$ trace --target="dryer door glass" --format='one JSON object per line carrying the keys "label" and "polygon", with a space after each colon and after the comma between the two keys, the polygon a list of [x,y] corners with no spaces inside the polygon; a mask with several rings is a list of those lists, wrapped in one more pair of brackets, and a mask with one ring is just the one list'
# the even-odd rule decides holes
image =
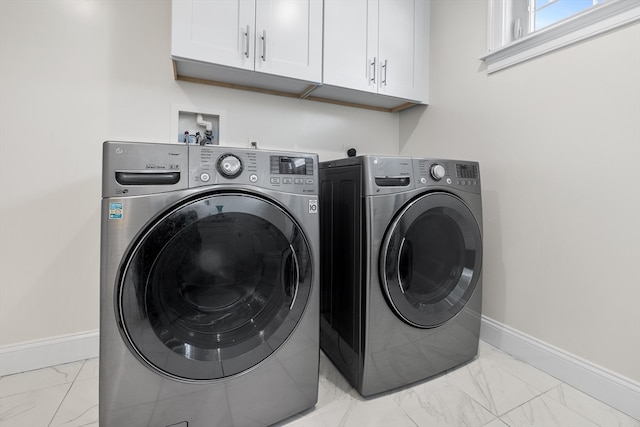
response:
{"label": "dryer door glass", "polygon": [[185,201],[155,220],[135,243],[123,265],[119,283],[117,307],[123,334],[138,357],[168,376],[189,380],[210,380],[230,376],[251,368],[277,350],[292,332],[302,315],[311,291],[311,257],[308,244],[301,229],[283,208],[267,200],[254,195],[224,193]]}
{"label": "dryer door glass", "polygon": [[473,293],[480,276],[482,261],[482,245],[480,228],[472,213],[463,201],[449,193],[430,193],[411,202],[404,208],[389,228],[382,245],[380,271],[383,289],[392,307],[401,318],[412,325],[425,328],[438,326],[455,316],[465,305]]}

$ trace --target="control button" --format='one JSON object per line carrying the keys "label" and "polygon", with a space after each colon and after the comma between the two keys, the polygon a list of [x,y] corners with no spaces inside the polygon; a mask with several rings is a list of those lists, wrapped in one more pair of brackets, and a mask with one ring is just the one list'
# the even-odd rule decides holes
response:
{"label": "control button", "polygon": [[206,173],[201,173],[200,178],[201,182],[208,182],[210,179],[211,178],[209,174],[205,172]]}
{"label": "control button", "polygon": [[292,178],[283,178],[282,180],[283,184],[292,184]]}
{"label": "control button", "polygon": [[314,180],[312,179],[308,179],[310,178],[306,179],[306,184],[313,184],[314,182]]}
{"label": "control button", "polygon": [[430,173],[434,180],[438,181],[444,177],[446,172],[444,167],[441,165],[437,164],[433,164],[430,169]]}
{"label": "control button", "polygon": [[242,169],[242,163],[240,159],[234,155],[230,154],[227,154],[220,157],[217,163],[217,168],[219,172],[223,175],[228,178],[235,178],[241,173]]}
{"label": "control button", "polygon": [[270,183],[273,184],[280,184],[280,178],[276,177],[271,177],[270,179]]}
{"label": "control button", "polygon": [[449,185],[450,184],[452,183],[452,180],[449,178],[447,178],[446,181]]}
{"label": "control button", "polygon": [[425,177],[421,177],[420,180],[420,181],[422,184],[426,184],[427,182],[427,181]]}
{"label": "control button", "polygon": [[305,181],[301,178],[295,178],[294,181],[295,184],[303,184],[304,182]]}
{"label": "control button", "polygon": [[255,174],[251,174],[249,178],[250,182],[252,183],[256,183],[258,180],[258,176]]}

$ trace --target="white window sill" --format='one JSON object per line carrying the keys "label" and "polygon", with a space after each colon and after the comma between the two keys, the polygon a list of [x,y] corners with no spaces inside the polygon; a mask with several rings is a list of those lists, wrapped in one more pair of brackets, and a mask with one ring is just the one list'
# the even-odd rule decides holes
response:
{"label": "white window sill", "polygon": [[[619,0],[608,3],[604,3],[584,13],[568,19],[512,42],[504,46],[489,50],[487,54],[481,58],[486,63],[489,74],[553,51],[640,20],[640,0]],[[489,26],[494,26],[490,18]],[[490,28],[490,32],[496,29]]]}

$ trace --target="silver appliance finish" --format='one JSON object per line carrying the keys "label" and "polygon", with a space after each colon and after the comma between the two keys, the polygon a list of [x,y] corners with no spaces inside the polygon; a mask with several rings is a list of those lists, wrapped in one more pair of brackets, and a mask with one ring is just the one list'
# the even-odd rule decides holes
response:
{"label": "silver appliance finish", "polygon": [[317,206],[317,155],[211,146],[115,142],[103,143],[103,188],[101,238],[101,281],[99,415],[101,427],[174,426],[251,426],[268,425],[311,407],[317,402],[319,357],[318,290],[319,236]]}
{"label": "silver appliance finish", "polygon": [[[479,166],[477,162],[401,157],[360,156],[320,163],[321,209],[321,347],[354,387],[364,396],[380,393],[440,374],[472,359],[478,354],[482,291],[482,214]],[[352,270],[344,271],[336,258],[339,247],[351,247],[356,263]],[[331,197],[345,201],[353,198],[353,213],[337,213],[337,204],[329,208],[328,203]],[[338,313],[346,304],[352,304],[357,319],[353,320]],[[361,189],[347,178],[336,178],[350,175],[361,179]],[[344,234],[354,236],[342,241]],[[329,215],[332,223],[327,232]],[[358,215],[358,204],[363,207]]]}

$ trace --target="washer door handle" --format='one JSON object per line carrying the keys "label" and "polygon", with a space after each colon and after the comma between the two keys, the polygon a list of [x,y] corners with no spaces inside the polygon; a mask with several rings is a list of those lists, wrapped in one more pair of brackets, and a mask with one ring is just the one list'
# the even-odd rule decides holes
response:
{"label": "washer door handle", "polygon": [[284,282],[284,287],[285,295],[291,297],[290,310],[294,306],[298,292],[300,277],[299,265],[295,250],[291,244],[285,252],[289,253],[284,255],[282,274]]}
{"label": "washer door handle", "polygon": [[398,282],[401,292],[404,294],[406,290],[410,287],[412,267],[410,264],[413,257],[413,245],[404,237],[403,237],[398,250],[398,267],[397,272],[398,278]]}

